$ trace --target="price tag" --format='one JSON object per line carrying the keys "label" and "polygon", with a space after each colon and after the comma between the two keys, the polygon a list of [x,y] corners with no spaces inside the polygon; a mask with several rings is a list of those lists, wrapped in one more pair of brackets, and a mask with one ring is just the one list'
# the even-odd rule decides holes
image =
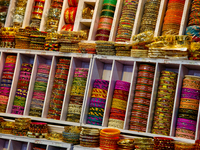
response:
{"label": "price tag", "polygon": [[36,145],[37,144],[40,144],[42,142],[39,140],[35,140]]}
{"label": "price tag", "polygon": [[44,51],[41,52],[42,55],[46,55],[46,52]]}

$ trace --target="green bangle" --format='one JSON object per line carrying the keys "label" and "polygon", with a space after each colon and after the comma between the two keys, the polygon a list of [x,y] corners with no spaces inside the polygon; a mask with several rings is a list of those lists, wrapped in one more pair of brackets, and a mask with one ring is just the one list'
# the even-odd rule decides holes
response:
{"label": "green bangle", "polygon": [[103,10],[110,10],[115,11],[115,7],[110,5],[104,5],[102,9]]}
{"label": "green bangle", "polygon": [[109,4],[116,5],[117,1],[118,0],[104,0],[103,3],[104,4]]}
{"label": "green bangle", "polygon": [[113,18],[114,14],[113,12],[106,11],[102,11],[100,16],[111,17]]}

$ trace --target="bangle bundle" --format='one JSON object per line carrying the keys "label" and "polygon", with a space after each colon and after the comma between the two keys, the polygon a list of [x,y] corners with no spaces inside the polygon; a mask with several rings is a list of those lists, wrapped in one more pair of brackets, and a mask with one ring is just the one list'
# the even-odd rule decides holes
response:
{"label": "bangle bundle", "polygon": [[[85,19],[92,19],[94,11],[94,7],[90,5],[88,6],[87,7],[83,9],[82,14],[82,18]],[[104,7],[106,7],[105,5]],[[112,7],[112,6],[111,5],[111,7]]]}
{"label": "bangle bundle", "polygon": [[31,77],[32,67],[33,65],[29,63],[22,63],[21,67],[20,76],[19,74],[19,79],[16,92],[13,104],[12,111],[11,113],[15,114],[19,114],[23,115],[25,104],[26,99],[28,91],[30,78]]}
{"label": "bangle bundle", "polygon": [[144,7],[144,10],[141,23],[140,29],[140,33],[147,31],[154,31],[155,29],[156,24],[157,20],[157,18],[159,10],[160,2],[162,0],[157,0],[151,1],[153,0],[147,0]]}
{"label": "bangle bundle", "polygon": [[[68,110],[67,121],[78,122],[80,121],[80,115],[82,108],[83,100],[85,91],[86,81],[87,81],[88,69],[86,68],[77,68],[75,69],[74,78],[72,84],[70,96],[71,96],[70,99]],[[70,106],[70,104],[73,104],[77,107],[71,106]],[[78,115],[77,113],[78,111]]]}
{"label": "bangle bundle", "polygon": [[79,51],[81,51],[81,53],[95,54],[96,54],[96,44],[94,43],[78,43],[79,47]]}
{"label": "bangle bundle", "polygon": [[87,124],[89,124],[101,126],[102,124],[103,117],[105,104],[106,103],[107,93],[109,83],[110,82],[106,80],[96,79],[93,84],[93,87],[92,94],[90,102],[90,106],[87,119]]}
{"label": "bangle bundle", "polygon": [[150,138],[134,138],[135,149],[137,150],[144,149],[150,149],[150,150],[154,148],[154,140]]}
{"label": "bangle bundle", "polygon": [[130,57],[131,47],[131,45],[129,44],[123,44],[119,43],[121,44],[115,43],[115,46],[116,56],[126,56]]}
{"label": "bangle bundle", "polygon": [[30,122],[30,127],[28,132],[27,133],[27,137],[34,138],[45,138],[47,136],[48,132],[48,125],[46,123],[38,122],[32,122],[31,124]]}
{"label": "bangle bundle", "polygon": [[31,42],[30,40],[30,49],[39,50],[44,50],[45,39],[47,34],[47,32],[39,31],[31,31],[30,38]]}
{"label": "bangle bundle", "polygon": [[80,135],[80,145],[84,147],[99,147],[99,140],[100,130],[98,129],[82,128]]}
{"label": "bangle bundle", "polygon": [[10,2],[9,0],[2,0],[0,3],[0,17],[1,15],[0,24],[0,28],[4,27],[7,15],[7,13]]}
{"label": "bangle bundle", "polygon": [[46,30],[44,31],[49,32],[55,32],[53,33],[57,32],[58,27],[61,13],[63,4],[63,0],[53,0],[51,3],[50,9],[49,10],[48,17],[46,25]]}
{"label": "bangle bundle", "polygon": [[[34,27],[38,29],[40,28],[40,24],[42,17],[44,7],[45,1],[46,0],[35,0],[35,6],[33,6],[34,11],[32,12],[32,16],[31,20],[30,27]],[[41,4],[38,4],[39,3]]]}
{"label": "bangle bundle", "polygon": [[134,141],[134,139],[123,139],[117,142],[118,146],[118,149],[123,150],[129,149],[132,150],[135,148]]}
{"label": "bangle bundle", "polygon": [[16,118],[15,121],[15,125],[13,131],[13,135],[22,136],[26,136],[28,131],[29,131],[30,123],[31,123],[31,119],[29,118]]}
{"label": "bangle bundle", "polygon": [[[124,121],[126,109],[128,98],[129,93],[130,83],[128,82],[117,80],[115,84],[115,90],[121,90],[119,91],[125,94],[118,94],[114,92],[113,97],[112,103],[111,106],[111,111],[108,124],[108,127],[112,127],[116,128],[123,129],[124,123]],[[123,92],[125,91],[126,93]],[[122,112],[124,113],[121,113]]]}
{"label": "bangle bundle", "polygon": [[154,76],[155,68],[156,67],[152,64],[140,64],[139,67],[139,69],[137,81],[135,92],[135,94],[133,106],[131,114],[131,118],[129,126],[129,130],[139,131],[146,132],[146,123],[148,116],[149,108],[151,97],[152,88]]}
{"label": "bangle bundle", "polygon": [[65,132],[64,130],[62,134],[63,136],[63,142],[75,144],[79,144],[80,143],[79,139],[80,137],[81,127],[75,126],[65,126]]}
{"label": "bangle bundle", "polygon": [[188,35],[192,36],[193,41],[198,42],[200,41],[200,33],[199,35],[200,29],[200,16],[199,12],[200,8],[200,4],[198,0],[193,0],[191,4],[191,9],[189,18],[188,27],[186,29],[186,35]]}
{"label": "bangle bundle", "polygon": [[61,31],[73,31],[74,25],[72,24],[66,24],[62,27]]}
{"label": "bangle bundle", "polygon": [[7,55],[5,62],[3,71],[1,84],[0,87],[0,112],[6,113],[6,109],[9,97],[11,87],[14,73],[16,60],[17,56],[13,55]]}
{"label": "bangle bundle", "polygon": [[96,53],[99,55],[115,55],[115,51],[114,42],[102,41],[98,41],[94,42],[96,43]]}
{"label": "bangle bundle", "polygon": [[47,36],[45,40],[46,40],[45,47],[44,47],[46,51],[59,51],[60,44],[59,43],[57,40],[58,40],[58,33],[47,33]]}
{"label": "bangle bundle", "polygon": [[174,140],[175,139],[170,138],[158,137],[154,137],[154,150],[166,149],[170,150],[174,150],[174,142],[173,144]]}
{"label": "bangle bundle", "polygon": [[48,133],[48,134],[46,138],[49,140],[62,141],[62,134],[60,133],[55,132],[52,132]]}
{"label": "bangle bundle", "polygon": [[138,5],[138,1],[140,0],[136,0],[128,1],[124,0],[123,3],[122,13],[120,19],[119,26],[117,31],[116,42],[123,42],[130,41],[131,35],[132,35],[132,31],[135,19],[137,9]]}
{"label": "bangle bundle", "polygon": [[51,66],[47,64],[39,64],[37,72],[36,79],[34,87],[33,95],[30,107],[29,115],[32,116],[34,116],[41,117],[42,113],[43,105],[45,97],[46,91],[48,80],[49,73],[50,69]]}
{"label": "bangle bundle", "polygon": [[62,107],[62,105],[64,97],[65,91],[68,75],[69,68],[70,66],[70,61],[72,61],[68,58],[60,58],[57,65],[56,72],[54,78],[54,82],[51,97],[49,108],[47,119],[48,118],[59,120],[60,118]]}
{"label": "bangle bundle", "polygon": [[191,42],[191,45],[189,51],[189,60],[200,60],[200,54],[199,56],[200,52],[200,43],[198,42]]}
{"label": "bangle bundle", "polygon": [[110,32],[112,25],[114,15],[115,11],[115,7],[116,7],[117,0],[104,0],[99,22],[97,31],[95,39],[97,41],[108,41],[109,39]]}
{"label": "bangle bundle", "polygon": [[28,0],[17,0],[16,7],[14,12],[13,21],[13,27],[19,28],[22,27],[23,22],[26,9],[26,7]]}
{"label": "bangle bundle", "polygon": [[[196,76],[192,76],[186,75],[184,79],[183,80],[183,84],[182,88],[181,99],[180,103],[179,110],[182,109],[193,110],[197,112],[199,107],[200,85],[200,78]],[[179,111],[177,122],[176,131],[176,137],[184,138],[189,139],[195,139],[195,135],[197,119],[197,113],[183,113]]]}
{"label": "bangle bundle", "polygon": [[[162,71],[161,74],[160,78],[160,82],[158,90],[156,104],[154,114],[154,118],[152,130],[152,133],[157,134],[167,135],[168,136],[170,132],[171,122],[171,118],[173,110],[175,90],[176,88],[177,77],[177,73],[170,71]],[[171,81],[167,84],[162,82],[162,81],[164,77],[175,77],[168,80]],[[173,88],[169,88],[169,86],[171,87]]]}
{"label": "bangle bundle", "polygon": [[15,40],[16,28],[8,27],[3,27],[2,29],[1,27],[0,38],[1,38],[1,42],[0,46],[4,48],[14,48],[15,46]]}
{"label": "bangle bundle", "polygon": [[185,2],[185,0],[169,0],[166,13],[164,19],[164,21],[162,31],[162,35],[177,35],[179,34],[179,30],[181,22],[183,10]]}
{"label": "bangle bundle", "polygon": [[15,128],[15,123],[14,122],[10,122],[1,120],[1,126],[2,130],[1,128],[1,133],[6,134],[12,134],[13,132],[14,126]]}
{"label": "bangle bundle", "polygon": [[180,142],[176,141],[174,144],[174,149],[177,150],[185,149],[186,150],[194,150],[195,148],[195,144],[187,143]]}

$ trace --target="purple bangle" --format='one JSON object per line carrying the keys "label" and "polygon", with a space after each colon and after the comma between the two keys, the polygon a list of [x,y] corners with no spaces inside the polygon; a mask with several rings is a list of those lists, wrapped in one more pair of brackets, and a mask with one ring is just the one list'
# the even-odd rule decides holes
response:
{"label": "purple bangle", "polygon": [[115,84],[115,85],[124,86],[128,88],[130,87],[130,83],[128,82],[123,81],[119,80],[117,80]]}
{"label": "purple bangle", "polygon": [[188,128],[193,128],[197,126],[193,124],[190,124],[182,122],[177,122],[177,126],[182,126]]}
{"label": "purple bangle", "polygon": [[103,108],[104,110],[105,106],[104,104],[94,103],[90,103],[90,107],[92,107]]}
{"label": "purple bangle", "polygon": [[115,89],[126,91],[129,91],[129,88],[127,87],[116,85],[115,84]]}
{"label": "purple bangle", "polygon": [[199,94],[194,94],[191,93],[187,94],[181,94],[181,98],[195,99],[200,100],[200,98]]}
{"label": "purple bangle", "polygon": [[13,109],[11,113],[14,114],[24,115],[23,114],[24,111]]}
{"label": "purple bangle", "polygon": [[192,93],[195,94],[200,94],[200,90],[198,90],[187,88],[182,88],[182,94]]}
{"label": "purple bangle", "polygon": [[196,131],[196,127],[192,127],[182,126],[176,126],[176,128],[187,129],[192,131]]}
{"label": "purple bangle", "polygon": [[184,123],[196,125],[197,121],[186,119],[182,118],[178,118],[177,122],[184,122]]}
{"label": "purple bangle", "polygon": [[95,79],[94,84],[103,84],[107,86],[109,85],[109,81],[105,80],[97,79]]}
{"label": "purple bangle", "polygon": [[90,121],[88,119],[87,124],[88,124],[101,126],[102,124],[102,123]]}
{"label": "purple bangle", "polygon": [[101,89],[108,90],[108,85],[103,84],[99,84],[95,83],[93,84],[93,88],[97,88]]}
{"label": "purple bangle", "polygon": [[103,117],[96,116],[92,115],[88,115],[87,121],[88,120],[96,122],[102,122],[103,118]]}
{"label": "purple bangle", "polygon": [[12,109],[15,109],[24,110],[24,107],[20,106],[13,105]]}
{"label": "purple bangle", "polygon": [[107,99],[97,98],[91,98],[90,104],[91,103],[95,103],[104,104],[105,106],[106,100]]}

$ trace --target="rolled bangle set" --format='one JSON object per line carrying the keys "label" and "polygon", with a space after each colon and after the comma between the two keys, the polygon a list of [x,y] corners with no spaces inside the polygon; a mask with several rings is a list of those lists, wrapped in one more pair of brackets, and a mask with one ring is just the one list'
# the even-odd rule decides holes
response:
{"label": "rolled bangle set", "polygon": [[101,126],[102,124],[103,117],[104,111],[107,95],[108,85],[109,85],[109,81],[106,80],[96,79],[93,84],[92,94],[91,97],[89,110],[87,118],[87,124],[89,124]]}
{"label": "rolled bangle set", "polygon": [[110,115],[108,123],[108,127],[112,127],[116,128],[123,129],[125,116],[127,104],[128,98],[129,93],[130,83],[128,82],[117,80],[115,84],[114,95],[113,93],[113,98],[111,106]]}
{"label": "rolled bangle set", "polygon": [[45,138],[47,136],[48,132],[48,125],[46,123],[38,122],[32,122],[30,125],[29,131],[27,133],[27,137],[34,138]]}
{"label": "rolled bangle set", "polygon": [[76,68],[75,71],[73,80],[71,89],[69,105],[68,110],[67,117],[66,121],[79,122],[80,120],[80,116],[82,108],[83,100],[85,92],[85,88],[87,80],[88,72],[88,68]]}
{"label": "rolled bangle set", "polygon": [[0,87],[0,112],[1,112],[5,113],[6,111],[8,101],[11,87],[14,73],[16,61],[17,56],[13,55],[8,55],[6,58],[3,71],[1,84]]}
{"label": "rolled bangle set", "polygon": [[30,79],[31,77],[32,69],[33,65],[29,63],[22,63],[21,68],[20,74],[19,76],[19,80],[17,86],[17,88],[13,104],[12,108],[12,112],[10,113],[17,114],[23,115],[26,99],[28,91]]}
{"label": "rolled bangle set", "polygon": [[79,144],[80,143],[79,139],[80,137],[81,127],[77,126],[65,126],[65,131],[62,132],[63,140],[63,142],[75,144]]}
{"label": "rolled bangle set", "polygon": [[31,116],[41,117],[43,108],[44,101],[46,93],[46,91],[48,80],[50,69],[51,66],[47,64],[39,64],[37,72],[36,79],[34,86],[33,95],[30,107],[29,114]]}
{"label": "rolled bangle set", "polygon": [[68,58],[60,58],[56,67],[56,74],[55,72],[53,87],[51,97],[48,113],[47,118],[59,120],[60,118],[62,107],[64,97],[68,75],[70,64],[71,60]]}

